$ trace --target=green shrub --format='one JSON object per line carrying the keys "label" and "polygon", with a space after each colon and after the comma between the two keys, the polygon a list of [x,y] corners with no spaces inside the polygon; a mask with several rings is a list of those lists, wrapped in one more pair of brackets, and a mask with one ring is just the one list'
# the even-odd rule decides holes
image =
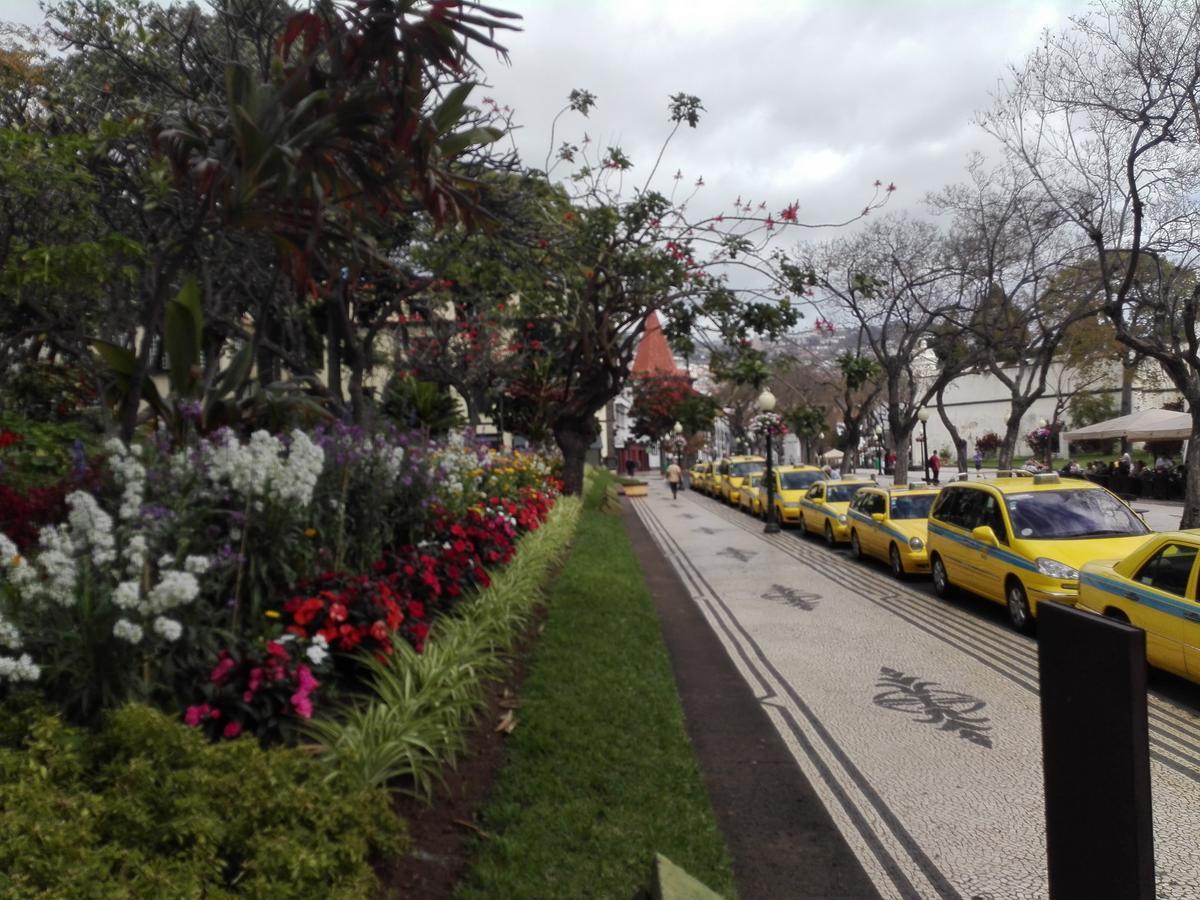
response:
{"label": "green shrub", "polygon": [[[210,744],[200,735],[148,707],[128,706],[109,714],[99,735],[67,726],[56,716],[19,709],[0,711],[5,723],[0,750],[0,897],[365,897],[376,889],[371,860],[404,852],[405,834],[385,791],[338,788],[325,781],[326,770],[301,750],[263,750],[250,740]],[[23,732],[13,721],[27,723]]]}

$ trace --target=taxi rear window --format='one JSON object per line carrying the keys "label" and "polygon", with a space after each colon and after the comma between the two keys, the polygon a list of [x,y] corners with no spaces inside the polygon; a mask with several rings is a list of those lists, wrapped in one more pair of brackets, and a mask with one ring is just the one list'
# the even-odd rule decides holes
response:
{"label": "taxi rear window", "polygon": [[731,473],[734,477],[743,476],[753,472],[762,472],[765,468],[765,463],[759,462],[742,462],[732,464],[731,469]]}
{"label": "taxi rear window", "polygon": [[894,519],[923,519],[928,517],[932,505],[937,496],[936,494],[925,494],[921,495],[892,497],[890,517]]}
{"label": "taxi rear window", "polygon": [[1015,537],[1026,539],[1063,539],[1141,535],[1149,533],[1149,529],[1119,500],[1104,490],[1057,490],[1006,495],[1005,501]]}
{"label": "taxi rear window", "polygon": [[848,502],[866,485],[862,484],[842,485],[834,483],[830,483],[826,489],[826,502]]}
{"label": "taxi rear window", "polygon": [[787,490],[801,490],[806,488],[813,483],[823,478],[823,474],[819,471],[803,471],[799,472],[789,472],[781,473],[780,478],[782,489]]}

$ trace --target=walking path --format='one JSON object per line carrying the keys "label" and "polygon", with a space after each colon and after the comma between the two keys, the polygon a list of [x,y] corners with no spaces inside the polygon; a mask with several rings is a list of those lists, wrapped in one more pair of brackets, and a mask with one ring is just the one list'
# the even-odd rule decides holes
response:
{"label": "walking path", "polygon": [[[673,502],[665,482],[652,478],[650,496],[632,503],[640,519],[673,566],[882,897],[1039,898],[1047,896],[1036,643],[959,605],[945,603],[794,533],[764,536],[761,523],[688,490]],[[1158,897],[1182,899],[1200,897],[1200,717],[1187,707],[1152,694],[1150,720]]]}

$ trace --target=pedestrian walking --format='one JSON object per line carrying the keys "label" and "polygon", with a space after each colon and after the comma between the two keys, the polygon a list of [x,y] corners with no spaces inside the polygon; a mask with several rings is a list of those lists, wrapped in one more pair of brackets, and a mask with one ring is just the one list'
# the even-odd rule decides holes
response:
{"label": "pedestrian walking", "polygon": [[682,470],[677,461],[672,461],[668,467],[666,474],[667,480],[671,489],[673,499],[677,499],[677,496],[682,476]]}
{"label": "pedestrian walking", "polygon": [[628,478],[633,478],[637,465],[634,459],[631,458],[626,460],[625,466]]}
{"label": "pedestrian walking", "polygon": [[935,484],[939,484],[940,460],[940,456],[935,452],[929,458],[929,465],[932,476],[932,482]]}
{"label": "pedestrian walking", "polygon": [[974,460],[975,468],[978,473],[981,469],[983,458],[981,451],[977,449],[974,455]]}

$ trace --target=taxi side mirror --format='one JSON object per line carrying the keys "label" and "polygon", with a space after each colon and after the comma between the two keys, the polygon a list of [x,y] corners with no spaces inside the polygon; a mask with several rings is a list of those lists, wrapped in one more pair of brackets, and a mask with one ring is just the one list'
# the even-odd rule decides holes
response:
{"label": "taxi side mirror", "polygon": [[883,522],[886,518],[884,513],[877,512],[870,514],[873,521],[879,522]]}
{"label": "taxi side mirror", "polygon": [[978,541],[992,547],[997,547],[999,542],[994,531],[990,526],[985,525],[974,528],[971,533],[973,538]]}

